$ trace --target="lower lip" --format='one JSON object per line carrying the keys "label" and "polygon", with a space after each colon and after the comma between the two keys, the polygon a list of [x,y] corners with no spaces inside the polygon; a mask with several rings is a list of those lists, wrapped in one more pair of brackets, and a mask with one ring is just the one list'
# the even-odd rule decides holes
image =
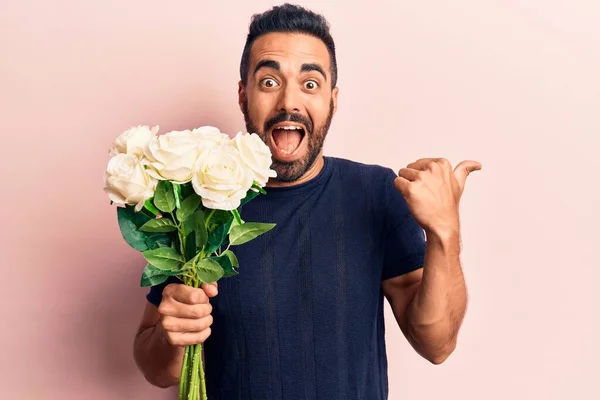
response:
{"label": "lower lip", "polygon": [[301,151],[305,144],[307,135],[305,130],[305,133],[301,140],[301,141],[297,148],[293,152],[289,153],[284,152],[279,149],[276,145],[271,133],[269,136],[270,147],[274,157],[279,160],[284,161],[291,161],[295,160]]}

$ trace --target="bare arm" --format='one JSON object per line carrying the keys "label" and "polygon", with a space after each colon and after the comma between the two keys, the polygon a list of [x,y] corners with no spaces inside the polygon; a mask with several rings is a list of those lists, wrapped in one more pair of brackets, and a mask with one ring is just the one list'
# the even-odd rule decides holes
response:
{"label": "bare arm", "polygon": [[424,268],[383,282],[383,291],[391,306],[395,317],[402,331],[414,349],[425,358],[436,365],[446,360],[456,347],[458,333],[465,314],[467,303],[467,292],[459,260],[459,243],[458,234],[450,234],[444,237],[428,234],[427,248]]}
{"label": "bare arm", "polygon": [[404,197],[411,213],[425,231],[427,239],[424,267],[419,271],[385,281],[382,288],[392,307],[395,317],[408,340],[418,353],[433,363],[438,364],[446,360],[456,347],[458,332],[463,320],[467,304],[467,292],[460,263],[460,238],[459,205],[467,177],[470,173],[481,169],[481,164],[475,161],[463,161],[453,169],[449,161],[442,158],[422,158],[401,169],[395,181],[395,186]]}
{"label": "bare arm", "polygon": [[205,285],[200,289],[180,284],[171,284],[165,287],[162,300],[159,308],[150,303],[146,305],[134,343],[134,358],[139,369],[143,374],[148,382],[159,387],[165,388],[179,384],[180,375],[185,346],[198,343],[203,343],[209,336],[211,332],[210,327],[212,323],[212,307],[209,302],[209,297],[214,297],[217,293],[216,284]]}

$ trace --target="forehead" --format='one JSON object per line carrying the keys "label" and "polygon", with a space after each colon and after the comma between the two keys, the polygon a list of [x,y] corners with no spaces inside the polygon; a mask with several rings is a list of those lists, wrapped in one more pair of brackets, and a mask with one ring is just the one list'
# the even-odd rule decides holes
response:
{"label": "forehead", "polygon": [[250,66],[251,72],[257,63],[263,60],[271,60],[278,61],[281,65],[283,69],[292,68],[299,72],[298,66],[305,63],[316,63],[321,65],[326,71],[330,69],[330,57],[326,45],[319,39],[309,35],[297,33],[281,33],[280,32],[267,34],[258,38],[253,44],[250,56]]}

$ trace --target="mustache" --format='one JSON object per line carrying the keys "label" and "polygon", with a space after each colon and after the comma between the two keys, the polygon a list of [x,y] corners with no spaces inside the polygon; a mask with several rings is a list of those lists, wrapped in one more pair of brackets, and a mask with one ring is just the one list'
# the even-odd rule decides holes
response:
{"label": "mustache", "polygon": [[305,126],[307,132],[305,133],[311,134],[313,130],[313,126],[312,121],[308,118],[300,114],[296,113],[281,113],[265,122],[264,131],[266,133],[275,125],[282,122],[292,122],[299,123]]}

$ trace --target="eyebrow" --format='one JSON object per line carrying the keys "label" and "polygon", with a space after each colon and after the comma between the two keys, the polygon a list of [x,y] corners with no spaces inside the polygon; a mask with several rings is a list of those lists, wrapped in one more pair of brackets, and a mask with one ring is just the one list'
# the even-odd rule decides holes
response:
{"label": "eyebrow", "polygon": [[262,68],[270,68],[276,70],[280,70],[280,65],[277,61],[271,60],[261,60],[256,66],[254,70],[254,75]]}
{"label": "eyebrow", "polygon": [[[278,71],[280,70],[280,66],[279,62],[272,60],[261,60],[256,66],[254,70],[254,76],[261,68],[268,68],[273,69]],[[328,78],[322,66],[318,64],[314,63],[306,63],[301,66],[301,72],[308,72],[315,71],[320,73],[326,79]]]}
{"label": "eyebrow", "polygon": [[301,68],[301,72],[306,72],[315,71],[320,73],[325,79],[326,81],[327,77],[326,74],[324,70],[319,64],[311,63],[309,64],[303,64]]}

